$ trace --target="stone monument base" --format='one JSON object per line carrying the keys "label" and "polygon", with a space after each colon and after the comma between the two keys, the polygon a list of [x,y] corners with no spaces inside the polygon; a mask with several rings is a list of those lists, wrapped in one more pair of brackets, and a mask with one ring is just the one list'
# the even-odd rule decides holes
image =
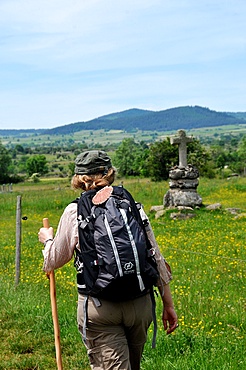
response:
{"label": "stone monument base", "polygon": [[198,206],[198,207],[202,205],[202,199],[197,192],[193,190],[179,189],[169,189],[165,195],[163,201],[164,207],[169,208],[180,206],[191,207],[193,208]]}

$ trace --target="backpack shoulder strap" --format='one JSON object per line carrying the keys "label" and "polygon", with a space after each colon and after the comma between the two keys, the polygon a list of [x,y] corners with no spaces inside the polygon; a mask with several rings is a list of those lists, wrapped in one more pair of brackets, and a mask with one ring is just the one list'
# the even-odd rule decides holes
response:
{"label": "backpack shoulder strap", "polygon": [[78,197],[72,201],[70,202],[73,203],[78,204],[78,202],[80,198]]}
{"label": "backpack shoulder strap", "polygon": [[122,186],[113,186],[113,194],[122,198],[123,198],[127,199],[130,203],[133,213],[140,225],[142,224],[141,218],[137,204],[134,199],[130,192],[127,190]]}
{"label": "backpack shoulder strap", "polygon": [[130,192],[127,190],[122,186],[114,186],[114,191],[113,193],[123,198],[126,198],[130,202],[134,216],[138,222],[142,229],[145,235],[145,238],[147,243],[148,249],[152,249],[152,247],[147,235],[146,229],[146,225],[142,219],[140,212],[141,207],[142,207],[141,203],[136,202]]}
{"label": "backpack shoulder strap", "polygon": [[79,198],[76,199],[78,199],[77,204],[78,202],[78,216],[82,214],[86,217],[90,214],[92,206],[92,198],[95,194],[96,192],[97,191],[93,189],[93,190],[86,191],[82,193],[81,194]]}

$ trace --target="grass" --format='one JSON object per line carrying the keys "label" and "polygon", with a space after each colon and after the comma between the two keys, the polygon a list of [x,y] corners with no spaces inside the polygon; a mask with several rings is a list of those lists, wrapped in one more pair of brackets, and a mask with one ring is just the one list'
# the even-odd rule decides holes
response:
{"label": "grass", "polygon": [[[169,211],[157,221],[150,211],[151,205],[161,204],[164,195],[168,188],[168,182],[154,183],[147,180],[124,180],[125,187],[132,192],[136,199],[143,203],[150,218],[157,240],[164,255],[171,265],[173,273],[171,287],[180,325],[173,335],[167,336],[161,326],[161,303],[157,298],[158,326],[157,349],[151,349],[152,327],[149,331],[149,339],[145,348],[142,364],[142,370],[169,369],[188,370],[193,369],[212,370],[245,369],[245,302],[245,265],[246,257],[245,246],[246,178],[240,178],[229,180],[209,180],[201,179],[198,189],[205,205],[220,202],[222,206],[221,210],[209,211],[204,208],[195,211],[196,217],[186,220],[171,220]],[[0,370],[35,370],[51,370],[56,369],[52,321],[49,294],[49,282],[42,270],[42,246],[37,239],[37,233],[42,224],[42,217],[49,217],[51,225],[56,227],[64,207],[79,194],[71,190],[68,181],[62,178],[59,182],[43,180],[37,184],[23,184],[14,186],[13,193],[0,194],[0,287],[1,291],[0,302],[0,351],[1,355]],[[87,355],[76,327],[76,310],[77,294],[75,286],[75,273],[72,262],[56,271],[57,299],[64,370],[89,369]],[[22,195],[22,215],[28,218],[22,221],[21,274],[20,283],[15,288],[15,212],[17,195]],[[239,209],[240,218],[225,210],[234,207]]]}

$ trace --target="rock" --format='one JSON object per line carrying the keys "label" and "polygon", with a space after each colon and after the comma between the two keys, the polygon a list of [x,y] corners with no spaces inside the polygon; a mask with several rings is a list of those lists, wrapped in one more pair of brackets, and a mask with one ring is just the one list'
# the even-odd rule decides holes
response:
{"label": "rock", "polygon": [[150,211],[151,212],[156,212],[160,211],[164,209],[164,206],[162,205],[158,205],[156,206],[151,206]]}
{"label": "rock", "polygon": [[176,166],[171,169],[169,173],[169,178],[174,180],[183,179],[197,179],[199,176],[199,172],[197,168],[189,164],[185,167]]}
{"label": "rock", "polygon": [[164,206],[165,207],[170,208],[180,206],[182,206],[194,208],[197,206],[201,206],[202,204],[202,199],[198,194],[196,191],[183,189],[182,190],[176,189],[169,189],[165,195],[163,200]]}
{"label": "rock", "polygon": [[163,209],[158,211],[157,211],[155,215],[155,219],[159,219],[161,217],[165,214],[165,210]]}
{"label": "rock", "polygon": [[177,209],[181,211],[184,210],[193,210],[193,208],[188,206],[178,206]]}
{"label": "rock", "polygon": [[212,210],[221,209],[222,207],[223,206],[219,203],[216,203],[206,206],[207,211],[208,210]]}
{"label": "rock", "polygon": [[170,216],[170,218],[174,220],[178,219],[182,220],[189,219],[197,216],[195,215],[197,214],[191,213],[193,214],[189,213],[171,213]]}
{"label": "rock", "polygon": [[236,215],[240,212],[240,208],[226,208],[226,212],[227,211],[232,214],[235,215]]}
{"label": "rock", "polygon": [[177,180],[182,178],[185,177],[185,170],[180,168],[176,168],[178,169],[174,169],[170,170],[169,175],[170,179]]}
{"label": "rock", "polygon": [[196,189],[199,183],[200,182],[196,179],[190,180],[192,179],[182,179],[184,180],[178,179],[180,180],[171,180],[169,183],[169,187],[172,189]]}
{"label": "rock", "polygon": [[242,213],[240,215],[239,213],[236,217],[235,215],[235,219],[246,218],[246,213]]}

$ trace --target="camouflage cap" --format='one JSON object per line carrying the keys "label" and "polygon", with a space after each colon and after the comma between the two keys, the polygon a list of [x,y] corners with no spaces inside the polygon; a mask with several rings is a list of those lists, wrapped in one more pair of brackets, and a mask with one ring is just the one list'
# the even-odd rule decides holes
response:
{"label": "camouflage cap", "polygon": [[76,159],[75,160],[75,174],[83,175],[86,174],[94,174],[100,172],[107,172],[112,166],[110,157],[108,156],[106,152],[98,150],[92,150],[90,151],[86,151],[78,155]]}

